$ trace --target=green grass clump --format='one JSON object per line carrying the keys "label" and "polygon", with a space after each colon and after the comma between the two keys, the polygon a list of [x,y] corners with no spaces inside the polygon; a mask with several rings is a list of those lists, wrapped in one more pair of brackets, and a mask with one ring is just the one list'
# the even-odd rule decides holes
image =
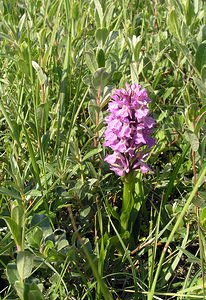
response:
{"label": "green grass clump", "polygon": [[[0,299],[91,299],[179,299],[205,299],[206,223],[205,179],[206,89],[206,5],[203,1],[181,0],[146,0],[84,1],[66,0],[12,1],[0,0],[0,205]],[[151,99],[150,110],[157,123],[154,134],[157,142],[148,159],[152,172],[141,177],[142,186],[141,199],[136,208],[137,219],[125,235],[119,230],[122,199],[122,180],[110,171],[104,160],[106,153],[104,146],[104,118],[112,90],[123,87],[127,83],[137,82],[147,89]],[[140,189],[136,183],[136,193]]]}

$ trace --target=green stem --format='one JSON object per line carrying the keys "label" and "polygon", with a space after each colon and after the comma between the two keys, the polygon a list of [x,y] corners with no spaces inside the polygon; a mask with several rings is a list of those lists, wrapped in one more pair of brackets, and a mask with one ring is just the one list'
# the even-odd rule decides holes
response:
{"label": "green stem", "polygon": [[135,173],[131,172],[124,177],[123,186],[123,197],[121,214],[120,218],[121,230],[123,234],[128,229],[128,225],[130,216],[134,203],[134,197],[135,183],[135,179],[134,174]]}
{"label": "green stem", "polygon": [[[139,171],[136,175],[135,181],[134,194],[134,203],[132,209],[130,218],[131,222],[130,227],[130,233],[132,233],[133,228],[137,218],[139,212],[141,208],[144,203],[144,190],[143,186],[142,173],[140,172]],[[137,231],[136,232],[137,234]]]}

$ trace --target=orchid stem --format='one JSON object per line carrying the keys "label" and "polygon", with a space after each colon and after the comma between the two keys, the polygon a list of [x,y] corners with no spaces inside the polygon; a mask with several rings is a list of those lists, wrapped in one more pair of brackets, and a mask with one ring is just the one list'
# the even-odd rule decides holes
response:
{"label": "orchid stem", "polygon": [[129,172],[124,178],[123,187],[123,197],[121,214],[120,218],[121,228],[122,233],[123,233],[128,230],[129,221],[131,213],[134,203],[134,199],[135,183],[134,176],[133,172]]}

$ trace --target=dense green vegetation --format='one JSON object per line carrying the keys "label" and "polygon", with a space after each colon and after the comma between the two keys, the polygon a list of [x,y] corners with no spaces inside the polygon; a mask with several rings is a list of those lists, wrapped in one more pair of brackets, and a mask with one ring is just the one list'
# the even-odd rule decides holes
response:
{"label": "dense green vegetation", "polygon": [[[37,0],[0,0],[0,228],[0,299],[49,299],[108,299],[205,299],[206,277],[206,194],[205,189],[206,164],[206,125],[206,5],[203,0],[107,0]],[[147,160],[153,172],[144,175],[136,174],[137,182],[135,186],[136,195],[134,206],[137,218],[128,231],[122,233],[120,226],[123,186],[122,179],[113,173],[104,159],[108,151],[103,145],[107,104],[114,89],[124,87],[126,82],[140,84],[146,88],[151,99],[150,110],[156,124],[154,135],[157,141]]]}

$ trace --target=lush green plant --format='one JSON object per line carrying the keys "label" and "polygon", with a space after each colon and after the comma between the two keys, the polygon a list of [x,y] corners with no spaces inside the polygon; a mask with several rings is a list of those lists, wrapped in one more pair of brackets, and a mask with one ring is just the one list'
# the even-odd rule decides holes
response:
{"label": "lush green plant", "polygon": [[[0,167],[0,275],[0,298],[5,299],[194,299],[205,299],[206,223],[205,181],[206,171],[205,159],[206,75],[206,5],[203,0],[150,0],[80,1],[72,0],[12,1],[0,0]],[[103,147],[104,135],[104,120],[107,104],[113,89],[123,87],[126,82],[136,82],[147,88],[151,99],[150,110],[157,123],[155,134],[157,142],[148,160],[153,172],[141,178],[141,194],[137,179],[135,189],[138,198],[135,202],[137,217],[126,239],[119,229],[123,185],[121,179],[111,172],[104,159],[107,150]]]}

